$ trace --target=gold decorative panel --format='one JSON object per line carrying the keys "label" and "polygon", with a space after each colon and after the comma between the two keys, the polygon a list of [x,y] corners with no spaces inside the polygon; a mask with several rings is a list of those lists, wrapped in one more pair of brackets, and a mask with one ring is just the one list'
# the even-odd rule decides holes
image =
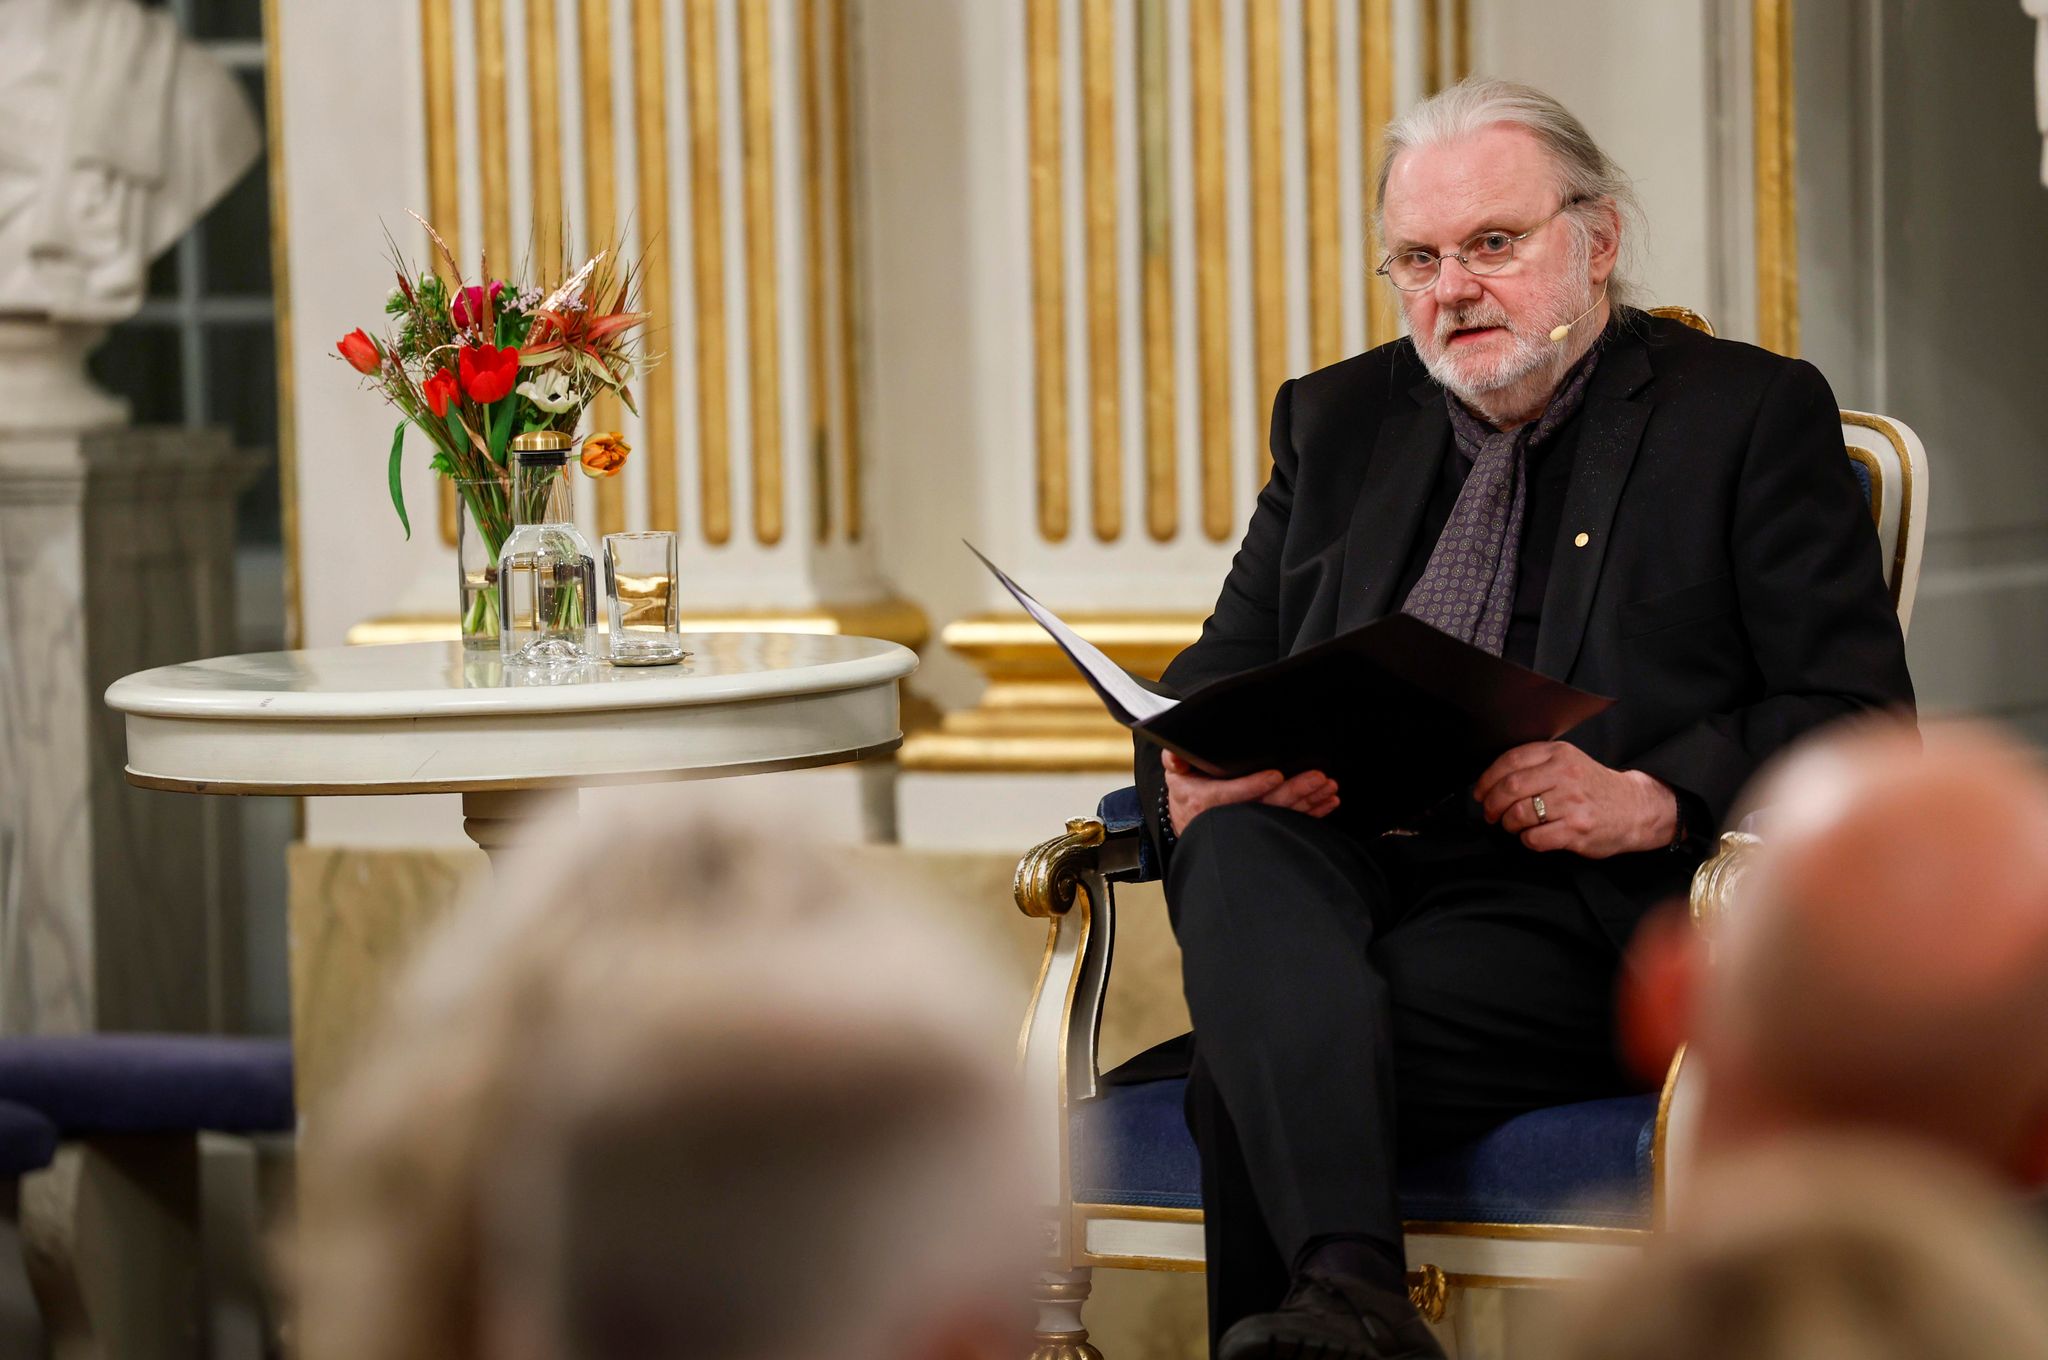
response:
{"label": "gold decorative panel", "polygon": [[[850,0],[416,0],[421,28],[428,190],[425,211],[471,271],[514,272],[530,257],[544,274],[615,244],[636,260],[654,367],[634,389],[637,415],[612,402],[592,411],[589,427],[625,429],[637,450],[624,475],[595,485],[595,526],[673,528],[708,546],[731,542],[737,518],[758,545],[777,545],[801,507],[807,538],[829,544],[860,536],[862,418],[855,311]],[[783,337],[804,337],[803,360],[786,362]]]}
{"label": "gold decorative panel", "polygon": [[1394,111],[1393,0],[1014,0],[1026,92],[1038,534],[1051,543],[1069,538],[1076,482],[1086,487],[1086,519],[1094,539],[1114,543],[1138,533],[1161,544],[1191,533],[1222,543],[1242,530],[1238,497],[1266,473],[1265,421],[1274,393],[1286,378],[1397,336],[1396,308],[1375,292],[1365,202],[1350,185],[1369,185],[1381,128]]}

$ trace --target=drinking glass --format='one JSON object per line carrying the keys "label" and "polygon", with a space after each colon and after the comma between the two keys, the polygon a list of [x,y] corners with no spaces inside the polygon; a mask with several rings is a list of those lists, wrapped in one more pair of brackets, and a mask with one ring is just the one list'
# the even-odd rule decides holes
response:
{"label": "drinking glass", "polygon": [[685,657],[681,643],[678,593],[678,539],[672,531],[607,534],[603,541],[605,585],[610,615],[611,662],[616,666],[674,664]]}

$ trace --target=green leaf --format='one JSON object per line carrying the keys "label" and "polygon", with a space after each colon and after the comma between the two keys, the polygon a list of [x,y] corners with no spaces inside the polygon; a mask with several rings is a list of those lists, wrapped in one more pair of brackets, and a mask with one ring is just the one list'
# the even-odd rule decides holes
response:
{"label": "green leaf", "polygon": [[401,464],[403,441],[407,423],[401,420],[395,429],[388,462],[388,482],[392,500],[408,540],[410,536],[409,519],[404,505],[401,472]]}

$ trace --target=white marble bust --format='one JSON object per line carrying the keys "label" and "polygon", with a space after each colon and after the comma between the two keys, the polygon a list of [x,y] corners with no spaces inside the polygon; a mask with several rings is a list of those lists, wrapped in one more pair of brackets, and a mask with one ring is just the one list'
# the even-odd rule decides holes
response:
{"label": "white marble bust", "polygon": [[258,125],[241,87],[212,56],[183,37],[170,15],[125,0],[0,0],[0,315],[103,324],[131,316],[142,302],[149,263],[177,240],[249,167],[262,147]]}

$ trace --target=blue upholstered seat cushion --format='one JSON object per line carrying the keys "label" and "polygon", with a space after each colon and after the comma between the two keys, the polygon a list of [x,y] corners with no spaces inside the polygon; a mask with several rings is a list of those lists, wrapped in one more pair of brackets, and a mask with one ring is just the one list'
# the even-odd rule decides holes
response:
{"label": "blue upholstered seat cushion", "polygon": [[258,1038],[157,1034],[97,1034],[78,1036],[34,1036],[0,1039],[0,1099],[36,1109],[66,1135],[215,1131],[236,1133],[289,1132],[295,1125],[290,1041]]}
{"label": "blue upholstered seat cushion", "polygon": [[[1411,1220],[1524,1224],[1561,1223],[1610,1227],[1647,1227],[1651,1209],[1651,1150],[1658,1097],[1646,1094],[1562,1106],[1521,1115],[1470,1144],[1400,1170],[1400,1195],[1404,1216]],[[1183,1115],[1184,1078],[1104,1086],[1099,1098],[1077,1103],[1070,1113],[1073,1198],[1081,1202],[1177,1208],[1200,1208],[1199,1157]]]}
{"label": "blue upholstered seat cushion", "polygon": [[48,1166],[54,1157],[59,1141],[59,1131],[51,1121],[30,1107],[0,1100],[0,1178],[15,1178]]}

